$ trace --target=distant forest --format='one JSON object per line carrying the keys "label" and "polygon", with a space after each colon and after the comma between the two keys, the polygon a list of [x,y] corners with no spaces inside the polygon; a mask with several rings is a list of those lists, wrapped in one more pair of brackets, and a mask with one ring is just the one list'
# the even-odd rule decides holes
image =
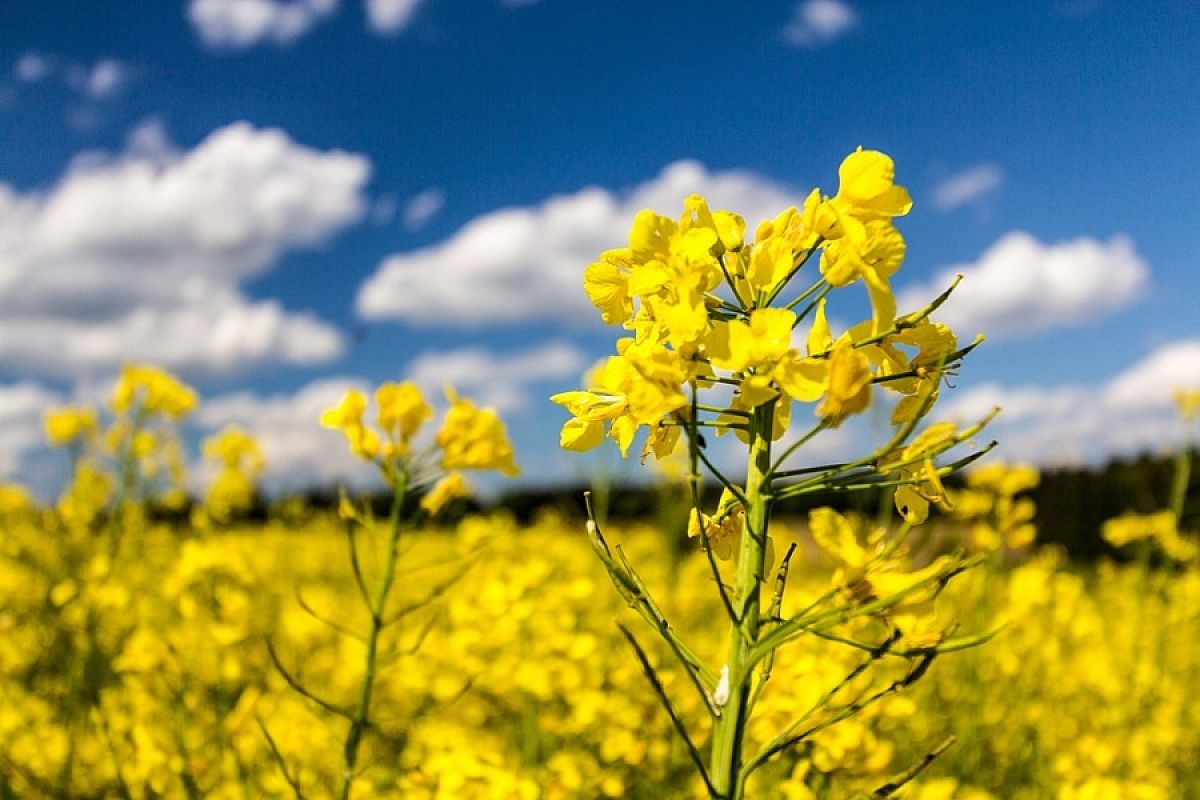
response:
{"label": "distant forest", "polygon": [[[1099,536],[1103,521],[1127,512],[1149,513],[1166,507],[1175,469],[1173,456],[1143,454],[1134,458],[1114,460],[1101,467],[1043,469],[1040,486],[1028,494],[1037,504],[1038,543],[1061,545],[1074,560],[1088,561],[1114,553]],[[513,513],[520,522],[528,522],[548,508],[570,517],[584,517],[583,492],[591,488],[601,516],[623,522],[639,520],[665,527],[677,527],[682,535],[689,503],[679,487],[632,486],[527,488],[506,493],[485,506],[473,501],[460,501],[447,518],[484,510],[504,509]],[[780,503],[776,511],[783,516],[800,517],[819,505],[874,514],[884,501],[879,492],[864,491],[851,494],[839,493],[817,494]],[[1183,530],[1200,531],[1200,451],[1194,452],[1185,508]],[[308,508],[336,508],[336,494],[317,490],[304,495]],[[717,503],[719,486],[706,486],[703,503],[711,507]],[[386,513],[388,498],[380,495],[376,504],[380,513]],[[265,518],[269,512],[263,505],[251,517]],[[963,485],[956,475],[946,482],[951,488]]]}
{"label": "distant forest", "polygon": [[[1037,506],[1038,542],[1063,546],[1071,557],[1085,562],[1113,552],[1098,534],[1104,520],[1128,512],[1148,513],[1166,508],[1175,468],[1173,456],[1147,455],[1112,461],[1102,467],[1043,469],[1040,486],[1029,494]],[[661,524],[672,524],[663,518],[664,495],[661,489],[642,487],[612,487],[604,501],[608,518],[624,520],[640,519]],[[504,495],[496,505],[511,510],[522,520],[529,520],[540,508],[553,507],[572,514],[582,514],[582,489],[524,490]],[[820,505],[874,514],[882,502],[878,491],[849,494],[814,495],[779,504],[778,513],[800,515]],[[1192,453],[1192,463],[1198,466],[1191,471],[1184,516],[1184,530],[1200,531],[1200,451]],[[717,487],[706,488],[705,501],[714,504],[719,491]],[[950,479],[947,484],[952,487],[963,485],[961,480]]]}

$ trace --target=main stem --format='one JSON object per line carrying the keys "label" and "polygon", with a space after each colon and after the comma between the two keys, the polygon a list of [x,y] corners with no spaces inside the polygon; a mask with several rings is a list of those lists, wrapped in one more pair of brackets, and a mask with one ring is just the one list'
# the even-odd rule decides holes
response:
{"label": "main stem", "polygon": [[1190,479],[1192,441],[1188,438],[1175,455],[1174,473],[1169,507],[1175,517],[1177,524],[1181,523]]}
{"label": "main stem", "polygon": [[343,779],[339,796],[340,800],[350,800],[361,741],[370,719],[369,715],[376,670],[378,641],[385,624],[384,615],[390,591],[396,575],[397,547],[401,530],[401,511],[406,491],[406,476],[402,473],[393,473],[391,477],[393,495],[389,518],[388,539],[383,573],[380,577],[370,608],[370,626],[366,639],[366,653],[355,712],[344,745]]}
{"label": "main stem", "polygon": [[765,546],[767,536],[769,500],[764,480],[769,471],[774,405],[774,401],[757,406],[749,425],[749,452],[745,490],[746,504],[744,522],[737,562],[734,602],[740,620],[732,626],[728,661],[730,694],[721,714],[715,721],[711,755],[710,773],[715,796],[723,800],[741,800],[744,792],[738,780],[742,757],[743,741],[750,711],[748,704],[751,687],[752,669],[747,668],[748,655],[759,634],[761,586],[763,582]]}

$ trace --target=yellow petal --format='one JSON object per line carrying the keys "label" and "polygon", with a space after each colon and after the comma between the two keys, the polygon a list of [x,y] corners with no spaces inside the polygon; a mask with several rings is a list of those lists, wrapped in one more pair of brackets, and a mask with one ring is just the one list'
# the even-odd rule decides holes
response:
{"label": "yellow petal", "polygon": [[566,450],[581,452],[589,450],[597,446],[603,440],[603,422],[597,421],[587,421],[579,419],[571,419],[564,424],[560,436],[560,446]]}
{"label": "yellow petal", "polygon": [[828,384],[829,364],[828,360],[807,358],[786,360],[777,365],[773,373],[775,380],[786,394],[793,399],[802,402],[813,402],[821,398]]}
{"label": "yellow petal", "polygon": [[921,524],[928,518],[929,502],[911,485],[904,485],[897,488],[894,497],[895,506],[903,518],[911,524]]}
{"label": "yellow petal", "polygon": [[814,540],[818,547],[838,565],[858,569],[865,565],[869,559],[868,554],[858,543],[853,525],[842,515],[830,508],[825,507],[812,510],[809,514],[809,527]]}
{"label": "yellow petal", "polygon": [[718,211],[713,213],[713,220],[723,247],[727,250],[734,250],[742,247],[744,240],[746,225],[745,219],[736,214],[725,211]]}
{"label": "yellow petal", "polygon": [[789,275],[793,266],[793,255],[790,242],[780,237],[774,237],[755,245],[751,257],[748,279],[753,285],[762,290],[769,290]]}
{"label": "yellow petal", "polygon": [[832,347],[833,341],[832,333],[826,315],[826,299],[822,297],[817,306],[812,325],[807,340],[807,349],[810,356],[825,352]]}

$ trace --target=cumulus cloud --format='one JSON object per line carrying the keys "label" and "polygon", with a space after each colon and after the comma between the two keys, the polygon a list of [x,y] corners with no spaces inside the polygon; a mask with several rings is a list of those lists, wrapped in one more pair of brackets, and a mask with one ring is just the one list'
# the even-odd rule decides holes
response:
{"label": "cumulus cloud", "polygon": [[526,352],[509,355],[497,354],[481,348],[469,348],[437,353],[424,353],[415,358],[407,370],[406,377],[422,387],[427,396],[440,397],[444,386],[449,383],[464,395],[504,412],[519,411],[529,406],[529,385],[546,379],[575,378],[588,365],[582,353],[575,346],[561,342],[552,342]]}
{"label": "cumulus cloud", "polygon": [[627,241],[629,222],[638,210],[649,207],[673,216],[681,213],[681,198],[694,191],[703,194],[714,208],[730,208],[746,215],[751,231],[756,223],[799,201],[801,195],[755,174],[742,171],[711,172],[695,161],[678,161],[665,168],[658,176],[622,194],[591,186],[572,194],[553,197],[535,207],[512,207],[495,210],[470,221],[448,240],[427,248],[388,256],[358,291],[357,312],[366,319],[396,319],[419,325],[468,326],[550,319],[588,325],[599,317],[580,288],[582,269],[602,251]]}
{"label": "cumulus cloud", "polygon": [[1182,388],[1200,388],[1200,338],[1172,343],[1159,348],[1144,360],[1114,378],[1105,388],[1104,400],[1108,405],[1124,410],[1165,407],[1173,391]]}
{"label": "cumulus cloud", "polygon": [[369,27],[376,33],[387,35],[399,33],[410,25],[422,0],[365,0],[365,8]]}
{"label": "cumulus cloud", "polygon": [[123,87],[130,77],[130,71],[127,66],[112,58],[100,60],[89,69],[83,69],[73,78],[73,82],[81,92],[91,99],[96,100],[107,98],[115,94]]}
{"label": "cumulus cloud", "polygon": [[444,206],[446,199],[445,191],[437,187],[432,187],[415,196],[406,204],[403,216],[405,227],[412,232],[424,227]]}
{"label": "cumulus cloud", "polygon": [[46,409],[63,401],[59,395],[31,381],[0,386],[0,477],[11,479],[20,472],[26,454],[41,445],[43,440],[42,415]]}
{"label": "cumulus cloud", "polygon": [[286,250],[316,246],[363,216],[369,164],[366,158],[337,151],[321,152],[298,145],[279,130],[260,130],[240,122],[216,131],[189,152],[178,153],[148,133],[134,139],[143,145],[116,159],[79,161],[48,191],[22,193],[0,183],[0,356],[5,362],[31,372],[68,376],[95,374],[129,359],[148,359],[172,368],[221,373],[268,361],[310,363],[335,357],[343,346],[340,332],[311,315],[289,313],[274,301],[251,302],[241,291],[240,284],[271,269]]}
{"label": "cumulus cloud", "polygon": [[966,335],[980,330],[988,335],[1028,335],[1058,326],[1085,324],[1130,304],[1141,295],[1149,279],[1149,268],[1127,236],[1114,236],[1105,243],[1088,237],[1047,245],[1027,233],[1016,231],[1006,234],[983,253],[975,263],[952,266],[940,272],[932,282],[900,292],[898,299],[902,309],[919,307],[948,286],[958,272],[965,278],[948,302],[938,311],[938,319]]}
{"label": "cumulus cloud", "polygon": [[1099,385],[1069,384],[1054,386],[1007,386],[991,383],[950,395],[938,412],[942,418],[965,422],[977,419],[998,406],[1003,412],[982,437],[995,436],[1000,442],[1000,453],[1007,458],[1028,460],[1047,465],[1095,463],[1109,457],[1176,446],[1182,433],[1172,405],[1173,389],[1200,384],[1200,338],[1167,343]]}
{"label": "cumulus cloud", "polygon": [[806,47],[819,47],[830,43],[852,30],[858,24],[858,16],[852,7],[840,0],[806,0],[796,5],[793,17],[783,30],[784,39],[791,44]]}
{"label": "cumulus cloud", "polygon": [[316,25],[332,15],[338,8],[339,0],[191,0],[187,12],[189,21],[203,42],[210,47],[225,49],[243,49],[262,43],[285,45],[293,42],[306,34]]}
{"label": "cumulus cloud", "polygon": [[1003,173],[997,165],[985,163],[968,168],[951,176],[937,185],[934,191],[934,205],[941,210],[948,211],[969,203],[998,188],[1003,180]]}
{"label": "cumulus cloud", "polygon": [[14,66],[14,75],[17,80],[26,83],[34,83],[48,78],[54,71],[56,67],[56,61],[53,56],[33,51],[29,51],[19,57]]}
{"label": "cumulus cloud", "polygon": [[64,60],[55,55],[33,51],[28,51],[20,56],[14,64],[13,73],[18,82],[28,84],[50,81],[61,82],[75,91],[87,100],[100,101],[110,98],[119,93],[133,77],[135,71],[132,66],[113,58],[103,58],[92,64]]}

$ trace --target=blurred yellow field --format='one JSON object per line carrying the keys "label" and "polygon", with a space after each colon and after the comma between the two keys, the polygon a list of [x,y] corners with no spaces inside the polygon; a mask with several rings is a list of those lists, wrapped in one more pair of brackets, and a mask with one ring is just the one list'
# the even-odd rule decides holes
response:
{"label": "blurred yellow field", "polygon": [[[289,673],[323,703],[350,708],[360,675],[365,614],[351,575],[342,520],[318,517],[294,529],[281,523],[208,533],[151,526],[115,562],[67,529],[19,510],[7,512],[0,575],[2,611],[0,795],[8,797],[263,797],[292,795],[291,780],[305,797],[332,796],[339,779],[346,722],[288,686],[270,661],[268,641]],[[498,516],[465,519],[455,530],[417,531],[402,538],[400,578],[388,613],[420,605],[381,641],[377,691],[357,786],[361,796],[463,798],[704,797],[683,751],[615,624],[621,620],[648,643],[649,631],[619,600],[587,545],[581,521],[549,516],[523,529]],[[1191,700],[1200,688],[1200,575],[1193,570],[1149,572],[1136,565],[1077,571],[1047,552],[1008,572],[985,566],[962,575],[937,601],[939,614],[974,632],[1009,623],[984,647],[937,657],[922,684],[889,696],[768,766],[749,787],[753,797],[844,797],[875,788],[953,734],[958,741],[902,795],[922,800],[1004,798],[1182,798],[1196,796],[1200,711]],[[662,533],[643,525],[619,531],[629,554],[672,619],[686,621],[688,640],[705,644],[704,658],[720,660],[720,617],[705,559],[696,552],[672,564]],[[809,636],[780,651],[750,738],[760,742],[839,683],[864,655]],[[799,609],[828,588],[829,572],[810,559],[797,566],[786,604]],[[833,707],[863,698],[905,672],[904,658],[842,688]],[[650,648],[669,690],[685,680],[661,647]],[[376,576],[378,551],[364,545],[364,576]],[[693,719],[703,712],[697,702],[680,710]]]}

